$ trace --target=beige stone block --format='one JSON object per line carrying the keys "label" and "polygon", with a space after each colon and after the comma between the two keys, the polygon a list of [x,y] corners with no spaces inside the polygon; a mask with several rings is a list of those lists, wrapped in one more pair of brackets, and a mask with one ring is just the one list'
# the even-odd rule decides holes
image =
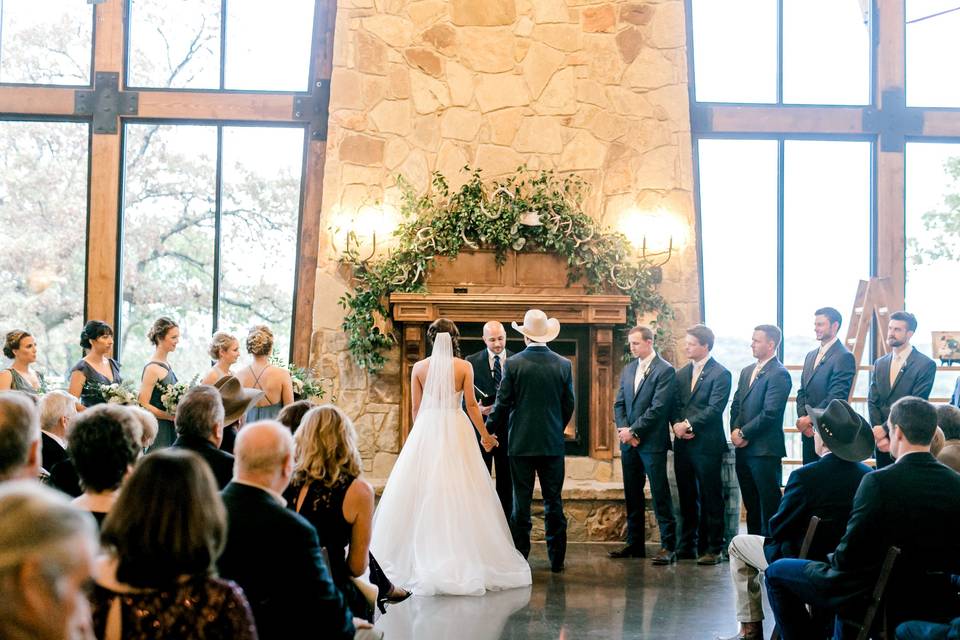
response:
{"label": "beige stone block", "polygon": [[378,13],[389,14],[397,14],[401,13],[408,0],[374,0],[374,7]]}
{"label": "beige stone block", "polygon": [[597,461],[588,457],[571,457],[565,458],[565,469],[566,477],[576,480],[588,480],[593,478],[594,472],[597,465]]}
{"label": "beige stone block", "polygon": [[432,46],[438,51],[444,55],[451,56],[455,55],[457,42],[456,33],[455,29],[449,25],[444,23],[439,23],[432,26],[421,34],[421,39]]}
{"label": "beige stone block", "polygon": [[595,470],[593,479],[599,482],[607,483],[612,481],[613,473],[613,462],[609,460],[598,461],[598,463]]}
{"label": "beige stone block", "polygon": [[357,111],[342,110],[331,113],[329,121],[332,126],[354,131],[368,131],[369,125],[366,115],[363,111]]}
{"label": "beige stone block", "polygon": [[622,116],[614,114],[606,113],[601,117],[594,119],[590,127],[591,132],[598,138],[605,141],[612,141],[622,138],[627,135],[631,128],[632,121]]}
{"label": "beige stone block", "polygon": [[581,30],[577,25],[565,24],[537,24],[533,30],[532,35],[533,39],[556,49],[568,52],[573,52],[578,50],[582,47],[581,39],[582,41]]}
{"label": "beige stone block", "polygon": [[362,390],[341,390],[338,394],[337,406],[342,410],[353,420],[357,420],[362,415],[366,392]]}
{"label": "beige stone block", "polygon": [[683,2],[670,2],[661,4],[657,7],[647,29],[648,42],[655,48],[678,48],[686,46],[686,29]]}
{"label": "beige stone block", "polygon": [[378,450],[388,453],[399,453],[400,447],[400,437],[399,408],[394,406],[391,413],[386,414],[380,423],[380,427],[376,435],[376,446]]}
{"label": "beige stone block", "polygon": [[474,71],[487,73],[499,73],[512,70],[515,66],[514,53],[514,37],[512,32],[509,28],[503,27],[485,28],[481,27],[464,27],[459,30],[459,38],[458,51],[461,61],[468,67]]}
{"label": "beige stone block", "polygon": [[581,27],[584,32],[591,33],[611,33],[615,31],[616,21],[616,13],[612,4],[605,4],[598,6],[585,8],[580,13]]}
{"label": "beige stone block", "polygon": [[476,96],[481,112],[485,113],[508,107],[522,106],[529,104],[530,100],[526,83],[522,76],[509,73],[489,74],[479,76],[477,85]]}
{"label": "beige stone block", "polygon": [[386,143],[384,155],[384,164],[387,169],[394,170],[403,162],[409,152],[410,147],[403,138],[391,138]]}
{"label": "beige stone block", "polygon": [[481,169],[486,177],[494,177],[514,173],[524,162],[524,158],[511,148],[492,145],[480,145],[477,152],[476,167]]}
{"label": "beige stone block", "polygon": [[584,39],[584,53],[588,58],[589,77],[604,84],[615,84],[619,83],[624,69],[624,65],[614,37],[601,34],[585,34]]}
{"label": "beige stone block", "polygon": [[345,136],[339,147],[339,156],[341,161],[365,165],[382,164],[385,142],[381,139],[359,134],[351,134]]}
{"label": "beige stone block", "polygon": [[433,23],[439,18],[446,15],[447,11],[447,0],[420,0],[411,3],[407,6],[405,12],[415,27],[421,29]]}
{"label": "beige stone block", "polygon": [[[333,330],[324,329],[318,332],[322,340],[322,349],[324,353],[338,353],[347,349],[348,345],[348,337],[341,329]],[[319,299],[330,299],[331,291],[327,290],[323,292],[324,297]],[[321,280],[318,275],[318,282]]]}
{"label": "beige stone block", "polygon": [[446,110],[441,117],[441,137],[445,139],[451,139],[467,141],[471,141],[475,139],[480,127],[482,118],[480,113],[475,110],[453,107]]}
{"label": "beige stone block", "polygon": [[417,117],[415,121],[413,133],[409,140],[412,145],[428,152],[435,152],[438,147],[440,139],[440,113],[433,113],[426,115]]}
{"label": "beige stone block", "polygon": [[630,117],[639,118],[650,118],[655,116],[655,110],[646,97],[628,88],[619,86],[608,86],[606,89],[606,95],[610,102],[614,112]]}
{"label": "beige stone block", "polygon": [[355,65],[360,72],[367,74],[384,75],[387,61],[387,48],[384,43],[368,33],[364,32],[356,32]]}
{"label": "beige stone block", "polygon": [[455,191],[468,181],[469,175],[462,169],[471,162],[470,154],[464,145],[445,139],[441,144],[437,159],[436,170],[446,177],[451,191]]}
{"label": "beige stone block", "polygon": [[374,455],[378,451],[377,442],[377,433],[383,415],[369,413],[365,413],[358,418],[354,420],[354,426],[357,437],[357,447],[362,457],[369,457]]}
{"label": "beige stone block", "polygon": [[363,469],[364,474],[370,474],[373,470],[373,458],[361,458]]}
{"label": "beige stone block", "polygon": [[340,109],[363,109],[361,85],[361,76],[357,71],[339,68],[335,68],[332,73],[331,81],[330,110],[334,111]]}
{"label": "beige stone block", "polygon": [[371,473],[371,477],[384,479],[388,478],[396,462],[398,455],[384,452],[379,452],[374,456],[373,463],[373,467]]}
{"label": "beige stone block", "polygon": [[386,98],[393,100],[406,99],[410,97],[411,90],[410,85],[409,69],[403,65],[391,65],[387,75],[387,89]]}
{"label": "beige stone block", "polygon": [[450,105],[451,101],[449,90],[445,83],[417,71],[411,71],[411,94],[415,110],[419,114],[427,114],[435,112]]}
{"label": "beige stone block", "polygon": [[[372,402],[382,406],[387,407],[391,404],[399,403],[401,398],[401,388],[399,376],[389,375],[377,375],[371,377],[371,382],[368,395],[368,402]],[[367,410],[372,411],[369,404]]]}
{"label": "beige stone block", "polygon": [[628,3],[626,4],[621,4],[619,10],[619,18],[621,22],[642,26],[649,24],[654,14],[655,8],[651,3]]}
{"label": "beige stone block", "polygon": [[365,371],[359,367],[351,354],[347,352],[343,352],[338,356],[339,378],[340,388],[350,390],[361,390],[366,388],[367,384],[367,375]]}
{"label": "beige stone block", "polygon": [[687,85],[683,84],[677,84],[654,89],[646,92],[645,97],[655,109],[654,115],[660,119],[669,119],[674,131],[683,130],[689,130],[689,97]]}
{"label": "beige stone block", "polygon": [[514,59],[516,63],[522,63],[525,59],[532,43],[528,38],[517,38],[514,42]]}
{"label": "beige stone block", "polygon": [[382,167],[358,165],[345,163],[341,167],[341,183],[345,185],[355,184],[368,185],[381,183],[386,175]]}
{"label": "beige stone block", "polygon": [[559,164],[561,170],[597,169],[602,167],[606,151],[606,145],[588,132],[581,130],[574,137],[564,148]]}
{"label": "beige stone block", "polygon": [[451,103],[456,106],[466,106],[470,104],[473,98],[474,90],[474,74],[464,66],[452,61],[447,61],[446,68],[446,78],[451,97]]}
{"label": "beige stone block", "polygon": [[564,54],[551,47],[538,43],[534,43],[531,48],[523,64],[523,73],[533,99],[539,98],[550,79],[563,63],[565,58]]}
{"label": "beige stone block", "polygon": [[662,146],[666,146],[674,144],[674,135],[669,122],[661,121],[654,118],[646,118],[640,121],[635,134],[631,140],[636,148],[642,151]]}
{"label": "beige stone block", "polygon": [[386,98],[388,85],[386,78],[378,75],[364,75],[361,80],[364,105],[365,109],[370,110],[382,100]]}
{"label": "beige stone block", "polygon": [[575,81],[576,99],[580,104],[590,104],[605,110],[610,110],[610,102],[606,95],[606,91],[604,86],[590,79],[578,79]]}
{"label": "beige stone block", "polygon": [[[396,403],[386,404],[375,401],[370,401],[369,397],[367,402],[364,407],[364,411],[370,413],[383,414],[387,414],[398,406]],[[375,380],[380,376],[376,375],[371,377]],[[399,383],[397,382],[397,385],[399,389]]]}
{"label": "beige stone block", "polygon": [[[564,127],[569,127],[574,129],[591,128],[598,119],[598,115],[605,119],[606,114],[602,113],[598,107],[587,104],[582,104],[574,115],[561,118]],[[565,143],[574,137],[576,132],[568,128],[565,132]]]}
{"label": "beige stone block", "polygon": [[670,85],[677,84],[680,71],[673,61],[664,56],[661,50],[645,47],[638,52],[638,56],[626,70],[623,77],[624,84],[632,88],[645,89],[654,89]]}
{"label": "beige stone block", "polygon": [[617,46],[623,61],[627,64],[634,62],[643,47],[644,39],[642,32],[634,26],[617,33],[616,40]]}
{"label": "beige stone block", "polygon": [[412,43],[414,27],[410,20],[400,16],[384,14],[378,14],[362,20],[363,29],[395,48],[403,48]]}
{"label": "beige stone block", "polygon": [[634,187],[632,163],[628,159],[624,159],[619,161],[608,164],[603,173],[603,192],[605,196],[617,194],[631,193]]}
{"label": "beige stone block", "polygon": [[459,26],[497,26],[514,24],[517,14],[514,0],[450,0],[449,11],[452,23]]}
{"label": "beige stone block", "polygon": [[642,156],[635,179],[637,183],[651,189],[674,189],[677,185],[677,150],[672,147],[660,147],[646,152]]}
{"label": "beige stone block", "polygon": [[[679,168],[679,184],[680,188],[692,192],[693,188],[693,159],[691,138],[689,133],[682,133],[677,135],[679,139],[678,154],[680,167]],[[689,237],[696,238],[695,233]]]}
{"label": "beige stone block", "polygon": [[391,133],[402,136],[408,135],[412,130],[412,121],[411,104],[409,100],[382,100],[370,113],[370,118],[373,122],[378,132]]}
{"label": "beige stone block", "polygon": [[576,88],[576,73],[574,69],[569,67],[560,70],[555,73],[544,90],[539,99],[533,106],[536,111],[541,114],[549,114],[566,115],[573,114],[577,111]]}
{"label": "beige stone block", "polygon": [[568,9],[564,0],[537,0],[533,5],[534,20],[538,23],[564,23],[569,22],[569,14]]}
{"label": "beige stone block", "polygon": [[344,311],[337,302],[348,290],[343,281],[331,274],[318,271],[316,275],[315,292],[315,301],[313,315],[313,326],[318,329],[324,329],[339,330],[344,316]]}
{"label": "beige stone block", "polygon": [[523,119],[513,143],[513,147],[520,152],[550,154],[560,153],[564,147],[561,136],[562,128],[556,117],[534,116]]}
{"label": "beige stone block", "polygon": [[341,4],[346,8],[355,9],[371,9],[375,7],[374,0],[341,0]]}
{"label": "beige stone block", "polygon": [[414,67],[434,77],[440,78],[443,74],[443,64],[439,56],[429,49],[423,48],[409,48],[404,51],[405,60]]}
{"label": "beige stone block", "polygon": [[487,119],[489,124],[490,142],[499,145],[512,145],[514,139],[519,128],[523,115],[523,108],[514,108],[512,109],[505,109],[491,113]]}
{"label": "beige stone block", "polygon": [[534,21],[528,16],[522,16],[517,22],[514,28],[514,34],[517,36],[526,38],[531,36],[534,29]]}
{"label": "beige stone block", "polygon": [[399,168],[399,172],[411,185],[417,191],[422,192],[426,190],[429,185],[430,175],[430,171],[426,155],[423,151],[415,149],[410,152],[405,160]]}

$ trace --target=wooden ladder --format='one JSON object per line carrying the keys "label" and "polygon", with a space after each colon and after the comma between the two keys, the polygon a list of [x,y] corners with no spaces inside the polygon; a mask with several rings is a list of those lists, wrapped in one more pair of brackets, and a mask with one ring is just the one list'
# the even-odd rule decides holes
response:
{"label": "wooden ladder", "polygon": [[888,353],[889,349],[886,342],[886,338],[890,315],[894,310],[891,306],[893,295],[891,281],[886,277],[873,277],[868,280],[860,280],[849,320],[845,345],[853,354],[858,367],[855,371],[850,394],[852,398],[864,350],[867,344],[867,336],[873,326],[874,319],[878,333],[879,343],[884,354]]}

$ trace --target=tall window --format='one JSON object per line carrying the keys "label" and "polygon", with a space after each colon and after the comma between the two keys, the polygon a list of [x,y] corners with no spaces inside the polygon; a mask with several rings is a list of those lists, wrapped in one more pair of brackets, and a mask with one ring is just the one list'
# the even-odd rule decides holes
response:
{"label": "tall window", "polygon": [[93,8],[87,3],[70,0],[45,0],[41,3],[31,0],[0,0],[0,83],[68,85],[89,85],[91,81],[93,25]]}
{"label": "tall window", "polygon": [[960,39],[956,38],[960,30],[960,8],[955,0],[905,0],[906,42],[906,92],[908,105],[922,107],[960,107],[960,83],[956,82],[956,60],[960,59]]}

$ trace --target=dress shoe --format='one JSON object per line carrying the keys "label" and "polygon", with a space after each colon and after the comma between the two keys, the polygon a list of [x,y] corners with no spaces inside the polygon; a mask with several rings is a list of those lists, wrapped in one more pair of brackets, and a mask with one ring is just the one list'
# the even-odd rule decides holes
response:
{"label": "dress shoe", "polygon": [[721,559],[719,555],[710,553],[705,553],[697,559],[697,565],[717,565],[721,563]]}
{"label": "dress shoe", "polygon": [[645,551],[642,547],[631,545],[627,545],[621,549],[608,552],[608,556],[611,558],[642,558],[646,556]]}
{"label": "dress shoe", "polygon": [[666,549],[662,549],[652,558],[652,563],[655,565],[668,565],[677,562],[677,554],[674,552]]}
{"label": "dress shoe", "polygon": [[694,560],[698,559],[698,555],[694,552],[686,551],[678,551],[677,556],[678,560]]}
{"label": "dress shoe", "polygon": [[762,621],[750,622],[741,623],[741,627],[740,632],[736,635],[725,638],[717,637],[717,640],[763,640]]}
{"label": "dress shoe", "polygon": [[563,564],[552,564],[551,567],[551,572],[555,573],[559,573],[563,572],[565,568]]}

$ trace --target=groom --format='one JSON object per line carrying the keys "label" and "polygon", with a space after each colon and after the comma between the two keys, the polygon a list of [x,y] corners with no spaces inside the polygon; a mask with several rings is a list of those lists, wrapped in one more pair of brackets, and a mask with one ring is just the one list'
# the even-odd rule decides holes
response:
{"label": "groom", "polygon": [[508,451],[513,482],[514,500],[511,528],[515,546],[526,558],[530,553],[531,508],[535,476],[539,477],[544,502],[546,541],[552,572],[561,572],[564,566],[567,521],[563,511],[561,493],[565,473],[564,464],[565,444],[563,431],[574,412],[574,397],[571,362],[552,351],[546,345],[558,336],[561,324],[538,309],[527,310],[522,327],[512,322],[513,328],[525,336],[526,349],[508,360],[492,411],[486,425],[491,432],[500,432],[503,426],[508,425]]}

